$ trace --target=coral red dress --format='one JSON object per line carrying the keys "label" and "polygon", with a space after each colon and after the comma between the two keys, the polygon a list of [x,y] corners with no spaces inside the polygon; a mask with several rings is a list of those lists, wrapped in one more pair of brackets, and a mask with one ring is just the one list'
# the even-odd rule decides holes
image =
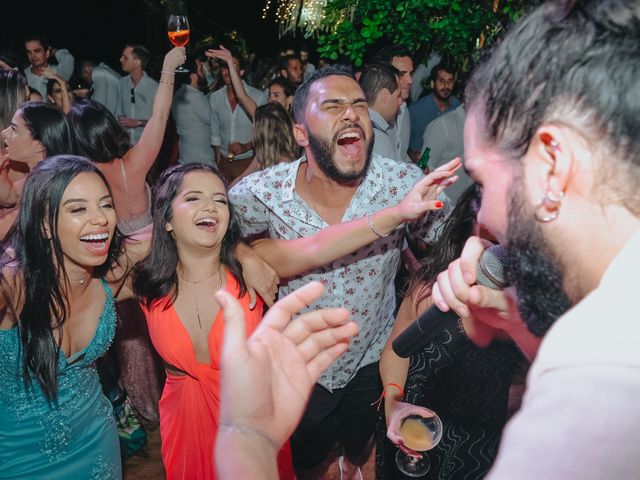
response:
{"label": "coral red dress", "polygon": [[[162,455],[167,479],[211,480],[216,478],[213,455],[218,425],[220,401],[220,369],[219,363],[222,345],[224,323],[221,309],[209,333],[208,342],[210,357],[210,365],[197,362],[190,337],[177,314],[170,297],[165,297],[154,302],[150,309],[142,306],[146,317],[152,342],[158,352],[165,362],[183,371],[187,375],[176,375],[168,372],[160,403],[160,430],[162,442]],[[245,312],[247,335],[252,334],[262,317],[263,305],[261,299],[254,310],[249,310],[249,295],[239,296],[239,285],[231,274],[227,273],[226,290],[239,299]],[[279,453],[278,462],[281,478],[295,479],[288,441]]]}

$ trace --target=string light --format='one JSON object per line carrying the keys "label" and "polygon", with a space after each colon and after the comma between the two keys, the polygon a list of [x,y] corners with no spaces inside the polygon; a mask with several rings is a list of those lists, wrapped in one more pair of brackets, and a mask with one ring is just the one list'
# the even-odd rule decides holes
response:
{"label": "string light", "polygon": [[[320,27],[321,23],[325,16],[325,7],[330,0],[277,0],[277,5],[275,8],[275,22],[280,25],[279,32],[281,36],[287,33],[300,29],[305,32],[305,36],[309,36],[316,32]],[[266,0],[262,12],[262,19],[266,19],[272,7],[272,0]]]}

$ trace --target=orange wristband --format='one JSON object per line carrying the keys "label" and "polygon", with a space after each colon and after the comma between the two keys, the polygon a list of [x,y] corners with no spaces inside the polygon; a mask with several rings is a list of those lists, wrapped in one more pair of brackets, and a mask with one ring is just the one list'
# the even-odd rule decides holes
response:
{"label": "orange wristband", "polygon": [[[395,383],[389,383],[385,386],[385,390],[387,386],[392,386],[396,388],[400,391],[401,396],[404,397],[404,392],[403,388],[399,385]],[[384,391],[382,396],[387,396],[385,395],[384,395]]]}

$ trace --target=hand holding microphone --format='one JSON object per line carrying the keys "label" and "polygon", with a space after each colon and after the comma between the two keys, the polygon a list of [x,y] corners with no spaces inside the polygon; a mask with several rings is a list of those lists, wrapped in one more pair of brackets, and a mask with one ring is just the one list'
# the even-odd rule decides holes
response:
{"label": "hand holding microphone", "polygon": [[[430,343],[434,341],[447,329],[455,327],[459,317],[464,317],[460,312],[469,312],[467,304],[456,305],[459,311],[453,311],[448,303],[441,301],[436,301],[436,296],[432,294],[434,299],[434,305],[426,311],[394,340],[393,347],[396,354],[405,358],[417,353]],[[484,244],[480,243],[480,257],[473,266],[469,276],[462,273],[460,259],[450,264],[449,269],[438,276],[438,283],[434,284],[434,292],[439,284],[453,293],[451,286],[453,282],[447,281],[451,275],[458,279],[464,283],[458,287],[458,291],[463,290],[462,296],[468,299],[468,293],[475,283],[498,292],[506,287],[502,265],[503,249],[498,245],[492,246],[486,249]],[[464,281],[465,276],[470,283]],[[459,297],[454,300],[460,301]]]}

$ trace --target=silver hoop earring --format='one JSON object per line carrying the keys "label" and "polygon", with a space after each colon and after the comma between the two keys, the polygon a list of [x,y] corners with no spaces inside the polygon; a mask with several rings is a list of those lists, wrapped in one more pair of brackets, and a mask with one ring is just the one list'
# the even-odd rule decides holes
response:
{"label": "silver hoop earring", "polygon": [[[564,197],[564,192],[561,191],[557,194],[551,191],[547,191],[545,195],[535,206],[534,217],[538,222],[545,223],[551,222],[558,218],[561,204]],[[544,214],[543,209],[553,208],[555,210],[550,214]]]}

